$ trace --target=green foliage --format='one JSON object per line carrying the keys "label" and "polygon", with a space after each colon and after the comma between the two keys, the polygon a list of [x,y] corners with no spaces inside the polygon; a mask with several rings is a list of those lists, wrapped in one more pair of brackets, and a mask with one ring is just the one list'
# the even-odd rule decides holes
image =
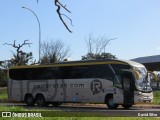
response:
{"label": "green foliage", "polygon": [[0,89],[0,103],[3,103],[8,102],[7,92],[7,88],[5,87],[1,88]]}
{"label": "green foliage", "polygon": [[30,64],[28,63],[32,61],[29,61],[33,59],[33,57],[32,52],[27,53],[21,50],[24,46],[28,45],[30,48],[30,44],[33,44],[28,42],[30,40],[23,40],[25,41],[21,44],[16,44],[16,40],[15,39],[13,44],[10,44],[6,43],[3,45],[7,45],[11,46],[16,49],[16,53],[11,52],[13,53],[13,57],[9,60],[7,61],[10,61],[11,66],[17,66]]}
{"label": "green foliage", "polygon": [[153,102],[151,103],[156,104],[160,104],[160,91],[155,91],[157,92],[154,92]]}
{"label": "green foliage", "polygon": [[7,71],[5,70],[0,70],[0,87],[4,87],[7,86]]}
{"label": "green foliage", "polygon": [[18,56],[17,54],[13,54],[13,58],[11,59],[11,63],[13,66],[17,66],[26,65],[30,62],[28,61],[33,59],[32,54],[32,52],[27,53],[22,51],[19,51],[19,52]]}
{"label": "green foliage", "polygon": [[82,60],[89,60],[102,59],[117,59],[115,55],[113,55],[110,53],[104,53],[104,52],[100,54],[88,53],[87,54],[87,55],[82,56]]}
{"label": "green foliage", "polygon": [[55,54],[52,55],[44,56],[41,58],[41,64],[48,64],[58,62],[57,58]]}

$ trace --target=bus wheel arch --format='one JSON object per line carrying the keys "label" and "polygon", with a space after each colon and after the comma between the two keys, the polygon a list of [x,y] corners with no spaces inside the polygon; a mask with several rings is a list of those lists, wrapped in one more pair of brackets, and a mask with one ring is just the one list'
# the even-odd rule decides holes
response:
{"label": "bus wheel arch", "polygon": [[38,93],[35,98],[35,101],[38,107],[42,107],[45,106],[46,103],[44,95],[40,93]]}
{"label": "bus wheel arch", "polygon": [[113,94],[107,94],[105,97],[105,102],[107,105],[109,109],[116,109],[119,105],[118,104],[114,104],[113,101]]}
{"label": "bus wheel arch", "polygon": [[24,98],[25,103],[29,106],[33,106],[35,103],[35,101],[32,94],[28,93],[27,93]]}

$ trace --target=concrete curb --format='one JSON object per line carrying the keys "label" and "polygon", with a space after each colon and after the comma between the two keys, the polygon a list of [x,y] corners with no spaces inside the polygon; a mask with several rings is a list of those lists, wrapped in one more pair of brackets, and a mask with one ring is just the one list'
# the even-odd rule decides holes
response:
{"label": "concrete curb", "polygon": [[[64,106],[78,107],[95,107],[106,108],[108,107],[104,104],[79,104],[81,103],[77,104],[76,103],[74,104],[70,103],[66,103],[62,105],[62,106],[66,107]],[[160,109],[160,105],[156,105],[148,104],[150,105],[144,104],[140,104],[138,105],[134,105],[130,108],[139,108],[154,109]],[[0,103],[0,105],[15,106],[13,105],[18,106],[22,106],[27,104],[23,103]],[[120,106],[118,107],[122,108],[124,107]]]}
{"label": "concrete curb", "polygon": [[135,105],[131,107],[134,108],[142,108],[155,109],[160,109],[160,105],[147,105],[143,104],[145,105]]}

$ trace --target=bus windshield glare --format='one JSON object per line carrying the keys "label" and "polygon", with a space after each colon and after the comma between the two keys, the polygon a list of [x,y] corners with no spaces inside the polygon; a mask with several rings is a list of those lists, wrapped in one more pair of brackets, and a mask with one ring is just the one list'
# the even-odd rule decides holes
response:
{"label": "bus windshield glare", "polygon": [[144,92],[151,92],[152,90],[151,86],[150,85],[150,77],[148,75],[147,71],[145,67],[134,67],[134,69],[139,75],[139,79],[136,80],[135,83],[137,89]]}

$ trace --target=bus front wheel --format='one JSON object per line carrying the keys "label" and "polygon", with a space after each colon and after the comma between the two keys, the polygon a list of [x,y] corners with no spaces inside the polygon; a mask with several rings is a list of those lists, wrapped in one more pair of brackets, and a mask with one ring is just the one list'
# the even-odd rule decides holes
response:
{"label": "bus front wheel", "polygon": [[42,94],[38,94],[37,96],[36,94],[36,102],[38,107],[42,107],[45,106],[45,99],[43,95]]}
{"label": "bus front wheel", "polygon": [[34,99],[32,95],[31,94],[27,94],[25,97],[25,103],[29,106],[33,106],[34,104]]}
{"label": "bus front wheel", "polygon": [[113,95],[112,97],[111,95],[106,98],[106,103],[109,109],[115,109],[119,106],[116,104],[114,104],[113,99]]}
{"label": "bus front wheel", "polygon": [[131,105],[121,105],[125,108],[123,109],[128,109],[133,106]]}

